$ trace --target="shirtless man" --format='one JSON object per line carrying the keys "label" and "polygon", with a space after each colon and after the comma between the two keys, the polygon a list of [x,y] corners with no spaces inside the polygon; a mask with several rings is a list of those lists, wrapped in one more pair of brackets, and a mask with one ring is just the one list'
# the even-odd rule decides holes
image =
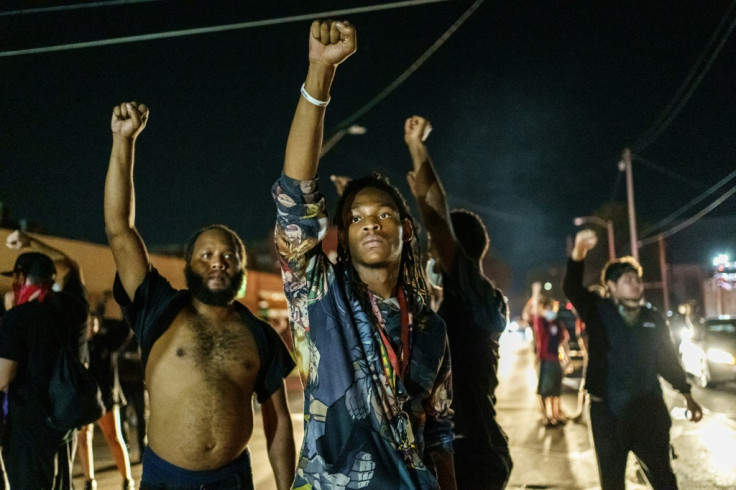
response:
{"label": "shirtless man", "polygon": [[151,266],[145,245],[134,225],[135,212],[133,173],[135,141],[147,122],[149,111],[145,105],[129,102],[114,107],[111,123],[113,142],[105,189],[105,216],[106,230],[117,268],[115,295],[139,340],[150,402],[147,446],[143,459],[142,489],[196,489],[211,484],[231,488],[253,488],[248,447],[253,428],[252,394],[256,394],[261,404],[269,457],[279,490],[289,488],[294,478],[295,450],[283,379],[295,366],[283,343],[274,330],[235,300],[245,278],[245,251],[242,241],[231,229],[221,225],[206,227],[195,234],[187,245],[185,274],[188,290],[176,290]]}

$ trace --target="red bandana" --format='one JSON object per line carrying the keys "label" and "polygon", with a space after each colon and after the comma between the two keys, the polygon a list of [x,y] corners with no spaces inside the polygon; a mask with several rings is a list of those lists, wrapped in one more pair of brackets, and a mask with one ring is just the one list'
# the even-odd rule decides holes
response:
{"label": "red bandana", "polygon": [[39,292],[37,298],[39,302],[43,302],[46,298],[51,290],[51,288],[47,285],[21,285],[23,286],[13,285],[14,295],[14,304],[15,306],[23,304],[29,301],[32,296],[37,292]]}

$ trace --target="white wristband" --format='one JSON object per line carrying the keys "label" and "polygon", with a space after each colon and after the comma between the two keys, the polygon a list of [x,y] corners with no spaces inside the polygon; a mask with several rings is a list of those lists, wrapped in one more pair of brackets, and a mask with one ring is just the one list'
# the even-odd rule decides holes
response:
{"label": "white wristband", "polygon": [[315,98],[310,95],[307,91],[304,84],[302,84],[301,89],[301,94],[307,101],[316,106],[321,107],[326,107],[329,103],[332,97],[328,97],[327,101],[322,101]]}

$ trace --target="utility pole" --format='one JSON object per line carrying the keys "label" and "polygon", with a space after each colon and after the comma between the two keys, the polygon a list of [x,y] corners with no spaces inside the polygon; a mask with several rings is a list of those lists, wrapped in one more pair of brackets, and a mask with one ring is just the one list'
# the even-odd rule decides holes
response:
{"label": "utility pole", "polygon": [[619,163],[619,171],[626,171],[627,197],[629,222],[632,256],[639,262],[638,243],[634,198],[634,193],[631,152],[629,148],[625,148],[622,156],[622,160]]}

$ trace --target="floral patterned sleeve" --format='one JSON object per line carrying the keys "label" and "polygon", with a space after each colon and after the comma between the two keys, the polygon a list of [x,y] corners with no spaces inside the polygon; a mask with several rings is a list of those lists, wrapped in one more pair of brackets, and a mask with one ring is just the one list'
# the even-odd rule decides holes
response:
{"label": "floral patterned sleeve", "polygon": [[296,360],[303,381],[308,380],[310,368],[309,359],[313,349],[309,335],[310,329],[308,306],[323,297],[327,286],[328,275],[332,270],[326,257],[321,251],[321,242],[327,232],[328,224],[324,196],[318,191],[318,179],[301,181],[283,175],[272,186],[272,194],[277,207],[277,219],[275,229],[275,244],[281,267],[285,293],[288,300]]}

